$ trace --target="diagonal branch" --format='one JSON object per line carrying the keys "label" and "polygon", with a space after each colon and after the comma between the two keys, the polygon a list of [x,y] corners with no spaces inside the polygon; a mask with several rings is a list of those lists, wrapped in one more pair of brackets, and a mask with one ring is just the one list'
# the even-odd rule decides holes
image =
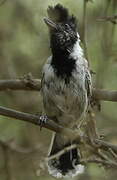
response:
{"label": "diagonal branch", "polygon": [[53,155],[46,158],[47,161],[51,160],[55,158],[58,158],[65,153],[70,151],[71,150],[78,147],[78,144],[73,144],[71,145],[67,147],[66,147],[60,151]]}
{"label": "diagonal branch", "polygon": [[[22,112],[14,110],[13,109],[7,108],[0,106],[0,115],[2,115],[8,117],[17,119],[30,123],[40,126],[41,126],[40,121],[40,116],[42,115],[36,115]],[[71,139],[73,139],[79,135],[77,134],[73,131],[69,129],[65,128],[64,128],[61,126],[60,126],[53,121],[48,117],[49,118],[45,124],[43,124],[43,128],[44,127],[50,130],[54,131],[58,133],[60,133],[64,135],[66,135],[70,137],[71,135]]]}
{"label": "diagonal branch", "polygon": [[[56,156],[58,157],[65,152],[71,150],[69,149],[76,148],[77,146],[77,142],[79,146],[79,144],[83,144],[85,143],[89,145],[93,148],[94,148],[94,151],[92,151],[92,155],[96,156],[98,151],[98,149],[99,149],[107,153],[108,154],[110,153],[112,156],[112,151],[114,154],[114,156],[117,155],[117,145],[114,145],[104,141],[98,139],[94,139],[95,144],[97,144],[97,151],[93,146],[90,140],[90,138],[77,130],[73,130],[66,128],[63,127],[55,123],[49,117],[48,121],[42,126],[50,130],[54,131],[58,133],[60,133],[65,136],[69,137],[69,139],[73,142],[74,139],[75,141],[75,145],[74,143],[71,147],[67,147],[61,151],[53,157],[48,157],[51,159],[56,157]],[[8,117],[17,119],[34,124],[40,126],[41,126],[40,121],[40,117],[42,116],[26,113],[18,111],[3,107],[0,106],[0,115],[2,115]],[[82,163],[93,162],[95,163],[99,163],[105,165],[105,166],[108,165],[111,167],[113,167],[117,168],[117,164],[116,161],[109,159],[111,158],[106,159],[106,160],[102,158],[101,159],[94,158],[96,159],[89,159],[87,162],[86,160],[83,162],[82,160]],[[111,154],[110,151],[110,149],[111,150]],[[100,157],[99,154],[98,157]]]}
{"label": "diagonal branch", "polygon": [[[47,122],[44,125],[43,123],[43,127],[58,133],[60,133],[68,137],[72,140],[77,139],[78,143],[82,143],[83,138],[87,143],[91,145],[90,139],[87,136],[83,135],[77,131],[66,128],[64,128],[61,126],[57,124],[49,118]],[[39,116],[32,114],[26,113],[18,111],[3,107],[0,106],[0,115],[6,116],[8,117],[17,119],[30,123],[40,126],[40,116],[38,115]],[[117,152],[117,145],[113,145],[107,142],[97,139],[94,140],[94,141],[98,146],[104,150],[112,149],[116,154]]]}

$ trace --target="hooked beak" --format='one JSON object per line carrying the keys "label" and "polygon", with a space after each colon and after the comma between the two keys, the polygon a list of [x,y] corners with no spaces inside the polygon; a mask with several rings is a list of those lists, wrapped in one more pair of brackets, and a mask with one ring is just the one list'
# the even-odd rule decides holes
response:
{"label": "hooked beak", "polygon": [[45,23],[49,28],[54,30],[55,28],[57,31],[57,27],[56,23],[55,23],[48,18],[45,17],[44,20]]}

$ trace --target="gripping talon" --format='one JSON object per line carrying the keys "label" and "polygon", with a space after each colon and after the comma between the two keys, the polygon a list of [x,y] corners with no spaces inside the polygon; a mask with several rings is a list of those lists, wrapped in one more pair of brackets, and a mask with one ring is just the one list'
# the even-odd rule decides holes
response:
{"label": "gripping talon", "polygon": [[46,125],[46,123],[48,119],[49,118],[45,115],[43,115],[39,117],[39,121],[40,129],[40,131],[45,123]]}

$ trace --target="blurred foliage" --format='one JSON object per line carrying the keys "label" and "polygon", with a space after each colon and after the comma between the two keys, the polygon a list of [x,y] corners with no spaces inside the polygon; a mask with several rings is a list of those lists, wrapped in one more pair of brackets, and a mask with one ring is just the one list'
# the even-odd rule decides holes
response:
{"label": "blurred foliage", "polygon": [[[6,0],[0,7],[0,59],[1,63],[0,68],[0,79],[9,79],[22,77],[25,74],[31,72],[35,78],[41,78],[41,69],[47,58],[50,54],[48,30],[43,21],[43,17],[47,15],[46,10],[48,6],[57,4],[58,2],[66,6],[78,19],[78,29],[82,41],[83,24],[82,20],[83,14],[83,0],[79,0],[75,1],[71,0],[15,0]],[[48,175],[47,169],[43,163],[45,157],[47,153],[52,133],[49,131],[44,129],[40,132],[39,128],[31,124],[27,124],[20,121],[13,121],[7,118],[0,116],[0,180],[20,180],[55,179]],[[91,67],[96,73],[93,78],[94,86],[101,88],[113,89],[117,89],[117,31],[116,26],[110,22],[102,21],[104,22],[98,21],[102,17],[115,15],[117,11],[117,0],[94,0],[87,2],[87,40],[88,50]],[[0,92],[0,105],[31,113],[38,113],[42,111],[42,100],[39,92],[28,92],[21,91],[13,92],[9,91],[7,92]],[[105,134],[107,139],[113,143],[117,143],[117,132],[116,128],[117,124],[117,107],[116,103],[108,102],[102,102],[102,111],[96,114],[97,125],[100,133]],[[84,174],[74,179],[82,180],[101,180],[115,178],[117,177],[117,173],[93,164],[94,165],[88,165]],[[2,141],[9,143],[15,147],[15,150],[11,150],[7,146],[3,145]]]}

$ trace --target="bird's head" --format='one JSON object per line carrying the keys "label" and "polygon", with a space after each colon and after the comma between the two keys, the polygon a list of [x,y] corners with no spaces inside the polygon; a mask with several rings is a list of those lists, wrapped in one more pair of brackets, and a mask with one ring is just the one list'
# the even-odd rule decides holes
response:
{"label": "bird's head", "polygon": [[54,7],[49,7],[48,10],[48,14],[49,18],[44,18],[44,22],[45,22],[49,29],[50,35],[50,41],[52,50],[60,50],[70,52],[72,49],[74,45],[78,38],[77,34],[77,30],[76,19],[74,16],[69,16],[68,10],[59,4]]}

